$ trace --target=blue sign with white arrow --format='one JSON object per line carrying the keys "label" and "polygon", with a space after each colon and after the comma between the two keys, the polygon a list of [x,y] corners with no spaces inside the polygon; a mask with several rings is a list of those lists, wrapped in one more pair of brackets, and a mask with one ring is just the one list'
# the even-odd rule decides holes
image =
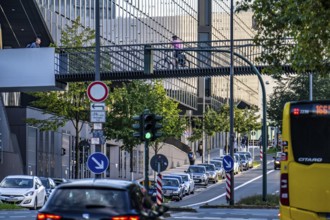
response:
{"label": "blue sign with white arrow", "polygon": [[224,170],[227,172],[231,172],[229,171],[233,170],[234,166],[234,162],[232,157],[229,155],[225,155],[223,158],[223,164]]}
{"label": "blue sign with white arrow", "polygon": [[105,154],[98,152],[94,152],[96,153],[91,154],[88,159],[87,161],[87,165],[90,171],[96,174],[98,174],[102,173],[108,168],[109,164],[109,160]]}

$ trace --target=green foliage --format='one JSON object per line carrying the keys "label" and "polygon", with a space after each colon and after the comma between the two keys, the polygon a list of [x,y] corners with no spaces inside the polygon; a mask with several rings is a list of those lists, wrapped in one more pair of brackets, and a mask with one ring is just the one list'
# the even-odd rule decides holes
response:
{"label": "green foliage", "polygon": [[[329,1],[325,0],[297,0],[293,1],[289,0],[253,0],[241,0],[238,5],[237,11],[244,10],[252,10],[254,13],[254,18],[257,28],[257,33],[255,39],[256,43],[263,46],[264,51],[260,60],[274,66],[267,71],[272,71],[273,74],[280,75],[280,68],[281,64],[292,63],[294,68],[299,72],[316,72],[324,75],[329,73],[330,41],[330,21]],[[282,43],[284,38],[293,38],[294,45],[286,44]]]}
{"label": "green foliage", "polygon": [[[215,133],[224,132],[229,132],[230,128],[230,110],[229,105],[223,105],[218,113],[210,108],[206,108],[206,112],[204,115],[204,122],[205,120],[204,128],[205,134],[212,137]],[[259,115],[257,115],[257,108],[245,109],[239,109],[235,106],[234,113],[234,131],[238,133],[246,133],[252,130],[257,130],[261,128],[261,124],[259,121]],[[196,141],[202,139],[203,127],[203,121],[199,118],[193,118],[193,131],[192,135],[187,139],[190,141]]]}
{"label": "green foliage", "polygon": [[25,208],[19,206],[14,204],[10,204],[2,203],[0,201],[0,210],[24,210]]}
{"label": "green foliage", "polygon": [[181,118],[179,114],[178,103],[170,99],[166,94],[166,92],[160,82],[154,82],[153,85],[138,81],[133,81],[123,85],[119,88],[115,88],[113,92],[110,95],[109,105],[111,106],[107,116],[107,121],[105,126],[106,136],[111,139],[123,140],[123,149],[129,152],[137,145],[141,143],[140,140],[132,135],[134,131],[132,127],[134,120],[131,118],[135,115],[140,115],[145,109],[149,109],[151,113],[157,114],[163,116],[162,122],[161,120],[163,136],[155,141],[159,142],[168,137],[177,137],[181,136],[186,126],[185,120]]}
{"label": "green foliage", "polygon": [[266,197],[266,201],[263,201],[262,196],[263,195],[255,195],[243,198],[235,204],[238,205],[251,205],[256,206],[254,205],[261,206],[278,206],[279,204],[279,195],[275,195],[267,194]]}
{"label": "green foliage", "polygon": [[[273,93],[270,97],[268,104],[267,111],[269,120],[274,122],[275,125],[280,126],[282,125],[282,121],[283,109],[286,102],[293,101],[309,100],[309,78],[307,74],[303,74],[305,75],[284,76],[277,82],[278,86],[275,87]],[[322,77],[318,75],[313,75],[313,100],[321,100],[330,99],[330,76]]]}

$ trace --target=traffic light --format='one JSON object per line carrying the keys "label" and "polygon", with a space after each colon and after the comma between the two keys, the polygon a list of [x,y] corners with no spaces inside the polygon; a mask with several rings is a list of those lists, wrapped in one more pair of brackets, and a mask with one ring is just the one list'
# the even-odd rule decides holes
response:
{"label": "traffic light", "polygon": [[147,141],[152,139],[153,137],[154,118],[155,115],[153,114],[143,114],[143,140]]}
{"label": "traffic light", "polygon": [[157,123],[159,122],[164,118],[160,115],[153,115],[153,121],[152,132],[152,136],[151,140],[154,141],[158,138],[162,136],[162,132],[159,131],[159,129],[161,129],[163,127],[161,123]]}
{"label": "traffic light", "polygon": [[142,142],[143,140],[143,127],[142,123],[143,123],[142,119],[142,115],[135,115],[137,116],[133,116],[134,124],[132,124],[132,128],[136,131],[133,134],[134,137],[139,138]]}

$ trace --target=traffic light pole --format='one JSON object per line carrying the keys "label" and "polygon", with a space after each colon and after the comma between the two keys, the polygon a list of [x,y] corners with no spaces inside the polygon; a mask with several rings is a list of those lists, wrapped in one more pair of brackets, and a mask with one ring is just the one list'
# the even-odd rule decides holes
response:
{"label": "traffic light pole", "polygon": [[145,176],[144,185],[147,192],[149,191],[149,148],[148,144],[149,146],[149,142],[147,139],[145,142]]}

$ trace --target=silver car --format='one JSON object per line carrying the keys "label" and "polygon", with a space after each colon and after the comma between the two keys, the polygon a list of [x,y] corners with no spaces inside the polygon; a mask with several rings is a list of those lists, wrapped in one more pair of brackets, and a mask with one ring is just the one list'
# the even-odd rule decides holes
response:
{"label": "silver car", "polygon": [[177,201],[182,200],[183,195],[182,193],[182,189],[180,185],[179,180],[175,178],[163,178],[162,181],[162,189],[164,197],[172,199],[176,199]]}
{"label": "silver car", "polygon": [[204,166],[205,166],[206,170],[207,173],[209,177],[209,181],[212,181],[214,183],[218,182],[218,174],[217,172],[214,164],[204,163],[200,164],[197,165]]}
{"label": "silver car", "polygon": [[222,161],[218,160],[212,160],[208,163],[213,164],[214,164],[217,172],[218,173],[218,177],[224,179],[225,177],[225,171],[223,167]]}
{"label": "silver car", "polygon": [[195,189],[195,185],[194,181],[189,174],[185,173],[176,173],[172,175],[178,175],[182,177],[185,185],[185,190],[186,188],[185,192],[187,195],[190,194],[194,194]]}
{"label": "silver car", "polygon": [[185,172],[190,174],[190,175],[193,179],[195,184],[202,184],[207,187],[209,180],[206,170],[205,166],[191,165],[189,167]]}

